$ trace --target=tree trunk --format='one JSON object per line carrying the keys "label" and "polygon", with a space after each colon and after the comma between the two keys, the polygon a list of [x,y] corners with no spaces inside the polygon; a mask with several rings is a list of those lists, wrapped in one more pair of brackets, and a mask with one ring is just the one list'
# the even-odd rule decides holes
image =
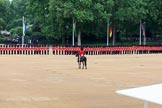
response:
{"label": "tree trunk", "polygon": [[65,37],[62,37],[62,43],[64,46],[65,42]]}
{"label": "tree trunk", "polygon": [[81,30],[79,28],[78,35],[78,46],[81,46]]}

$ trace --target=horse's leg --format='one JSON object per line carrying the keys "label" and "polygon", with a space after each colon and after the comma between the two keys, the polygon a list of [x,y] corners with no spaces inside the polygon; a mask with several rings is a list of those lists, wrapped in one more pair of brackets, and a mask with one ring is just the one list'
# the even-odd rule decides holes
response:
{"label": "horse's leg", "polygon": [[79,70],[81,67],[81,63],[79,55],[78,56],[78,66]]}
{"label": "horse's leg", "polygon": [[82,61],[82,66],[83,64],[82,69],[84,69],[84,64],[85,66],[84,61]]}
{"label": "horse's leg", "polygon": [[81,62],[79,60],[79,69],[81,69]]}
{"label": "horse's leg", "polygon": [[87,58],[85,58],[85,69],[87,69]]}
{"label": "horse's leg", "polygon": [[79,68],[79,61],[78,63],[78,70]]}

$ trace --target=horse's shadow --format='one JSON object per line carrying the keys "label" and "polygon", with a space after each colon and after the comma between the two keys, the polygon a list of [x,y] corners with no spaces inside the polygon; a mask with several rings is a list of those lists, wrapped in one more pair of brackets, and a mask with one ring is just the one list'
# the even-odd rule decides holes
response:
{"label": "horse's shadow", "polygon": [[[81,68],[84,69],[84,68],[87,69],[87,58],[85,56],[81,56],[81,58],[79,53],[76,53],[75,57],[76,56],[77,57],[78,67],[80,70]],[[82,68],[81,66],[82,63]]]}

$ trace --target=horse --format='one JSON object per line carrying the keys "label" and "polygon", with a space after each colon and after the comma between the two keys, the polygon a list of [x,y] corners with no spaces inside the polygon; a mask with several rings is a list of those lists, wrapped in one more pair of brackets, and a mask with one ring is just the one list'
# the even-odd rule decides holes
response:
{"label": "horse", "polygon": [[81,56],[81,58],[79,53],[80,52],[76,53],[76,57],[78,57],[77,61],[78,63],[79,69],[81,69],[81,62],[82,64],[82,69],[84,69],[84,66],[86,70],[87,68],[87,58],[85,56]]}

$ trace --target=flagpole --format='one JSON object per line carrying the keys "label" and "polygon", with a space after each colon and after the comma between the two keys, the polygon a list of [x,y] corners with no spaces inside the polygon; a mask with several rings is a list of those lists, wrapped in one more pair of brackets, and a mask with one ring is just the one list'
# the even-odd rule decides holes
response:
{"label": "flagpole", "polygon": [[146,32],[145,28],[146,30],[145,23],[143,23],[144,29],[143,33],[144,31],[143,36],[143,45],[146,45]]}
{"label": "flagpole", "polygon": [[22,36],[22,48],[24,44],[24,36]]}
{"label": "flagpole", "polygon": [[74,46],[74,41],[75,33],[74,28],[75,30],[74,25],[74,17],[73,19],[73,23],[72,26],[73,24],[72,28],[73,26],[72,33],[72,46]]}
{"label": "flagpole", "polygon": [[24,44],[24,35],[25,37],[24,31],[25,27],[24,29],[24,17],[23,15],[22,23],[23,27],[23,31],[22,40],[22,48]]}
{"label": "flagpole", "polygon": [[107,46],[109,46],[109,19],[107,22]]}
{"label": "flagpole", "polygon": [[141,45],[141,19],[140,21],[140,34],[139,41],[139,45]]}

